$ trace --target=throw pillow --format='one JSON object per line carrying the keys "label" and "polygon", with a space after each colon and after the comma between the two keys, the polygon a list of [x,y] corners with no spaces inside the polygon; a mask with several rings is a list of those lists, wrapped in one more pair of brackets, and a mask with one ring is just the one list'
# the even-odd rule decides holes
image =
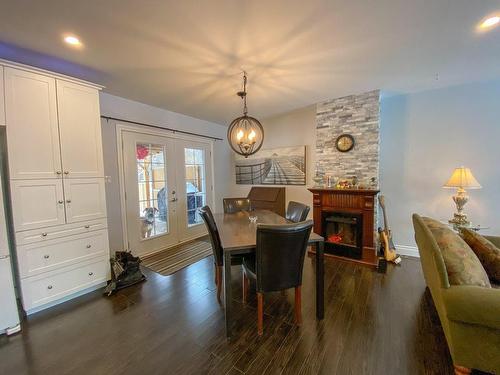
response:
{"label": "throw pillow", "polygon": [[475,231],[468,229],[462,229],[461,232],[462,237],[475,253],[481,262],[486,272],[491,279],[500,284],[500,250],[495,245]]}
{"label": "throw pillow", "polygon": [[474,285],[486,287],[491,287],[489,279],[478,258],[467,244],[461,237],[445,224],[430,218],[424,217],[422,219],[433,235],[441,251],[445,263],[450,284],[455,285]]}

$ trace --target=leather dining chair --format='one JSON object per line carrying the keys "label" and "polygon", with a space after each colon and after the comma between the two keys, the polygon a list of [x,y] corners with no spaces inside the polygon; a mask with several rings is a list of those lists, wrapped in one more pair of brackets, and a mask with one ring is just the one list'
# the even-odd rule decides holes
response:
{"label": "leather dining chair", "polygon": [[[199,213],[203,219],[208,231],[213,253],[214,261],[215,283],[217,287],[217,298],[219,303],[221,303],[222,284],[223,262],[224,259],[223,254],[223,250],[217,226],[211,210],[209,206],[205,206],[199,209]],[[244,255],[237,255],[231,257],[231,265],[242,265]]]}
{"label": "leather dining chair", "polygon": [[252,209],[251,206],[251,202],[249,198],[225,198],[224,197],[223,202],[224,213],[235,213],[239,211],[249,211]]}
{"label": "leather dining chair", "polygon": [[254,256],[246,256],[243,260],[243,302],[246,303],[250,277],[256,281],[256,287],[258,306],[258,334],[263,335],[263,294],[267,292],[280,291],[295,287],[295,322],[298,326],[302,323],[301,306],[301,289],[304,260],[306,250],[313,223],[312,219],[298,223],[279,225],[269,225],[257,224],[256,252]]}
{"label": "leather dining chair", "polygon": [[286,219],[292,222],[296,223],[301,222],[307,219],[308,214],[310,210],[310,207],[304,204],[298,202],[292,201],[290,201],[287,207],[286,214]]}
{"label": "leather dining chair", "polygon": [[219,303],[221,303],[222,280],[223,258],[223,252],[217,227],[211,210],[209,206],[205,206],[201,208],[200,207],[199,212],[203,219],[208,231],[213,253],[214,260],[215,274],[215,281],[217,288],[217,298]]}

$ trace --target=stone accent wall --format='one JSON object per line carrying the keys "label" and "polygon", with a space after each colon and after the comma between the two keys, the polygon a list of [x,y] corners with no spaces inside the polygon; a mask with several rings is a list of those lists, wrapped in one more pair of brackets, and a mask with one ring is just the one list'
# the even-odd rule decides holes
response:
{"label": "stone accent wall", "polygon": [[[336,181],[339,179],[357,177],[360,184],[368,185],[372,177],[376,177],[376,184],[378,188],[379,176],[379,110],[380,94],[378,89],[370,92],[338,98],[317,104],[316,117],[316,130],[317,134],[316,149],[316,173],[323,175],[332,175]],[[351,151],[344,153],[338,151],[335,146],[336,137],[344,133],[351,134],[355,140],[355,146]]]}

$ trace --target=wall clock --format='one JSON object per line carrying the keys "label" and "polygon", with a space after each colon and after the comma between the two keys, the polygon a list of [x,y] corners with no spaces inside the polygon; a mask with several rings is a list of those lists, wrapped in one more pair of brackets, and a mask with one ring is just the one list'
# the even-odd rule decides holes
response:
{"label": "wall clock", "polygon": [[338,151],[343,152],[347,152],[353,149],[355,142],[353,136],[349,134],[341,134],[336,140],[335,145]]}

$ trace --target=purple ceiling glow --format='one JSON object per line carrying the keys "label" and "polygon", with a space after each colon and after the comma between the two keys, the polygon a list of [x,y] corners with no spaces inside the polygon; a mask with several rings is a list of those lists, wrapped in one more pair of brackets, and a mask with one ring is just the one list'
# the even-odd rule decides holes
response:
{"label": "purple ceiling glow", "polygon": [[27,49],[11,44],[0,41],[0,58],[7,60],[32,66],[89,81],[98,84],[104,81],[105,77],[105,74],[94,69],[59,58],[43,54],[39,52]]}

